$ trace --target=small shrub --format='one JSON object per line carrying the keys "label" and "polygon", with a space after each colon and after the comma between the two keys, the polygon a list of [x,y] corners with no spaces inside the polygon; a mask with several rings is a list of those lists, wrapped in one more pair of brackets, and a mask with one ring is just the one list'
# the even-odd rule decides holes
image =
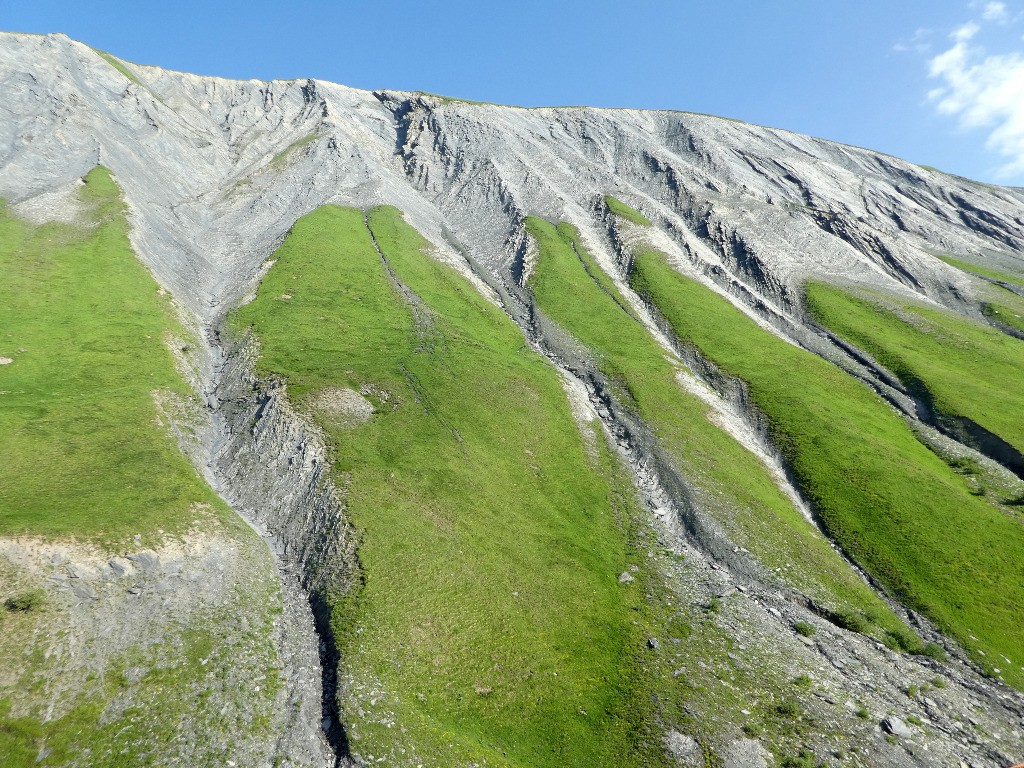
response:
{"label": "small shrub", "polygon": [[921,639],[914,633],[908,629],[904,628],[899,628],[888,632],[888,639],[892,642],[886,643],[891,647],[895,647],[905,652],[913,654],[919,654],[923,653],[925,646]]}
{"label": "small shrub", "polygon": [[7,610],[13,612],[28,612],[38,610],[45,604],[46,598],[45,590],[38,588],[25,590],[7,598],[4,602],[4,605]]}
{"label": "small shrub", "polygon": [[907,687],[905,692],[908,697],[912,698],[916,698],[919,693],[919,689],[917,685],[912,684]]}
{"label": "small shrub", "polygon": [[944,648],[940,645],[934,642],[930,642],[925,644],[919,653],[940,662],[944,662],[948,660],[948,656]]}
{"label": "small shrub", "polygon": [[793,699],[786,699],[776,705],[775,709],[776,713],[787,718],[796,718],[800,716],[802,712],[802,710],[798,702]]}
{"label": "small shrub", "polygon": [[860,705],[856,712],[856,716],[862,720],[866,720],[870,719],[870,713],[868,709],[864,705]]}
{"label": "small shrub", "polygon": [[750,738],[754,738],[755,739],[761,736],[762,732],[761,727],[748,723],[742,726],[743,733]]}
{"label": "small shrub", "polygon": [[805,637],[811,637],[816,633],[817,629],[814,624],[804,621],[800,621],[793,625],[794,630],[799,634]]}
{"label": "small shrub", "polygon": [[972,457],[963,456],[949,459],[948,463],[950,467],[960,474],[967,475],[979,475],[982,471],[982,467],[980,463]]}
{"label": "small shrub", "polygon": [[797,686],[806,688],[811,686],[813,682],[812,678],[806,674],[802,674],[792,680],[793,684]]}
{"label": "small shrub", "polygon": [[721,599],[717,597],[713,597],[709,602],[707,608],[711,612],[716,614],[721,612],[722,603]]}
{"label": "small shrub", "polygon": [[837,626],[850,631],[861,633],[866,633],[870,626],[867,620],[862,614],[852,611],[838,611],[834,616],[834,620]]}
{"label": "small shrub", "polygon": [[910,715],[905,719],[910,723],[920,727],[922,726],[923,722],[918,716],[914,715]]}
{"label": "small shrub", "polygon": [[931,684],[938,689],[942,689],[946,688],[947,684],[946,680],[942,677],[936,676],[931,680]]}
{"label": "small shrub", "polygon": [[818,761],[815,755],[812,751],[804,749],[796,756],[788,756],[783,759],[781,764],[782,768],[816,768],[823,764]]}

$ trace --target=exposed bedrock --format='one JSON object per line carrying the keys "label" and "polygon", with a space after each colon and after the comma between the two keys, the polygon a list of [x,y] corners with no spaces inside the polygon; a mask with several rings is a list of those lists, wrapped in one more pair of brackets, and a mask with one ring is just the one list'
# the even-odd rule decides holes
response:
{"label": "exposed bedrock", "polygon": [[223,342],[219,333],[212,330],[207,338],[214,353],[206,399],[213,425],[209,447],[209,474],[216,488],[267,540],[282,566],[282,587],[298,613],[308,616],[315,634],[304,637],[307,644],[315,644],[320,677],[315,686],[321,700],[320,717],[311,722],[293,724],[293,730],[320,730],[334,754],[332,764],[347,765],[347,738],[337,710],[338,660],[332,629],[330,601],[343,595],[359,577],[355,537],[345,520],[343,495],[330,479],[330,465],[322,434],[292,409],[282,382],[257,379],[254,369],[258,348],[250,337]]}

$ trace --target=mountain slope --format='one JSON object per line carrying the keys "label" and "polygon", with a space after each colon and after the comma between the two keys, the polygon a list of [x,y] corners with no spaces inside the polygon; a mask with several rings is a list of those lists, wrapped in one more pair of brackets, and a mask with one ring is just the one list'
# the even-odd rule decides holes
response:
{"label": "mountain slope", "polygon": [[[127,63],[61,36],[0,36],[0,195],[13,213],[35,223],[75,218],[78,180],[103,165],[123,188],[134,251],[196,330],[187,354],[199,409],[191,423],[170,415],[182,448],[217,492],[268,537],[290,625],[318,632],[254,633],[297,661],[281,675],[298,715],[271,717],[268,752],[253,733],[230,755],[250,762],[529,765],[550,764],[803,765],[1004,765],[1020,758],[1024,653],[1009,626],[1019,612],[1021,527],[1014,424],[1017,283],[1024,274],[1024,193],[956,178],[866,150],[697,114],[578,108],[518,109],[409,93],[359,91],[319,81],[227,81]],[[46,741],[9,711],[2,732],[23,730],[24,759]],[[87,531],[78,524],[34,530],[53,547]],[[184,764],[189,753],[172,734],[157,764]],[[982,369],[945,353],[971,337]],[[928,336],[914,358],[894,351],[910,332]],[[25,627],[4,622],[4,642],[26,643]],[[84,752],[51,758],[69,764],[105,764]],[[943,328],[892,325],[912,314]],[[100,489],[118,481],[109,471],[92,481]],[[321,722],[332,757],[312,732]],[[18,580],[29,572],[8,557]]]}

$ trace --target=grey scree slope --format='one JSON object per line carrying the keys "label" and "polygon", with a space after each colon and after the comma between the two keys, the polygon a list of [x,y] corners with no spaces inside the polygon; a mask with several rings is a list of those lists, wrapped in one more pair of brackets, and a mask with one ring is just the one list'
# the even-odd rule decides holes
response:
{"label": "grey scree slope", "polygon": [[[578,108],[525,109],[471,104],[411,93],[361,91],[319,81],[230,81],[129,64],[130,79],[87,46],[58,35],[1,34],[0,47],[0,194],[26,215],[42,220],[66,216],[67,190],[97,163],[111,168],[124,190],[132,215],[134,245],[143,260],[201,330],[206,346],[194,361],[211,411],[207,428],[189,452],[218,489],[243,513],[272,532],[280,557],[305,565],[326,553],[305,545],[292,522],[266,518],[258,507],[259,488],[273,488],[286,511],[312,505],[315,530],[334,530],[336,503],[313,461],[286,461],[287,455],[320,456],[316,435],[282,404],[258,445],[235,428],[252,416],[231,392],[251,390],[245,350],[223,350],[215,332],[224,312],[252,292],[265,261],[297,218],[325,203],[361,206],[393,204],[437,247],[437,256],[469,275],[486,295],[514,294],[532,253],[522,222],[527,213],[572,221],[609,274],[620,275],[615,238],[599,207],[603,196],[611,193],[644,212],[658,226],[658,243],[678,268],[720,292],[780,336],[813,349],[866,378],[875,377],[805,322],[793,293],[808,276],[855,281],[975,314],[971,282],[933,254],[984,255],[992,265],[1024,267],[1024,191],[975,183],[880,154],[782,131],[686,113]],[[749,595],[740,632],[816,670],[815,677],[839,691],[855,691],[877,711],[902,710],[906,680],[928,680],[935,663],[895,656],[861,637],[826,628],[809,647],[787,629],[807,612],[799,603],[748,580],[758,571],[739,560],[714,565],[696,545],[685,591],[696,600],[743,582]],[[892,750],[875,723],[863,738],[881,765],[1000,765],[1021,745],[1022,696],[980,677],[956,655],[941,671],[952,681],[941,706],[922,705],[933,727],[929,739]],[[724,393],[706,392],[748,446],[764,455],[756,423]],[[244,472],[232,471],[225,447],[256,465],[305,467],[293,477],[270,476],[247,486]],[[655,513],[673,505],[632,447],[622,446]],[[731,765],[756,765],[765,758],[739,741]],[[685,547],[684,534],[661,514],[666,537]],[[668,740],[686,765],[686,739],[674,733]],[[985,726],[968,734],[960,723],[967,720]],[[901,395],[875,380],[898,406]],[[601,408],[601,416],[613,428],[615,415]]]}

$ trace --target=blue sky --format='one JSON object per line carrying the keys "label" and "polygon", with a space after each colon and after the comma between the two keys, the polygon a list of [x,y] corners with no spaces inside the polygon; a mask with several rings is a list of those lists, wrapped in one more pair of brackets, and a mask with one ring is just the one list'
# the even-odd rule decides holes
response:
{"label": "blue sky", "polygon": [[857,3],[792,0],[665,0],[537,2],[364,0],[251,2],[178,0],[170,3],[42,0],[16,3],[0,0],[0,29],[33,32],[60,31],[129,60],[224,77],[269,79],[311,76],[362,88],[418,89],[466,98],[528,106],[578,104],[620,107],[667,108],[719,114],[868,147],[981,180],[1024,186],[1024,1],[863,0]]}

